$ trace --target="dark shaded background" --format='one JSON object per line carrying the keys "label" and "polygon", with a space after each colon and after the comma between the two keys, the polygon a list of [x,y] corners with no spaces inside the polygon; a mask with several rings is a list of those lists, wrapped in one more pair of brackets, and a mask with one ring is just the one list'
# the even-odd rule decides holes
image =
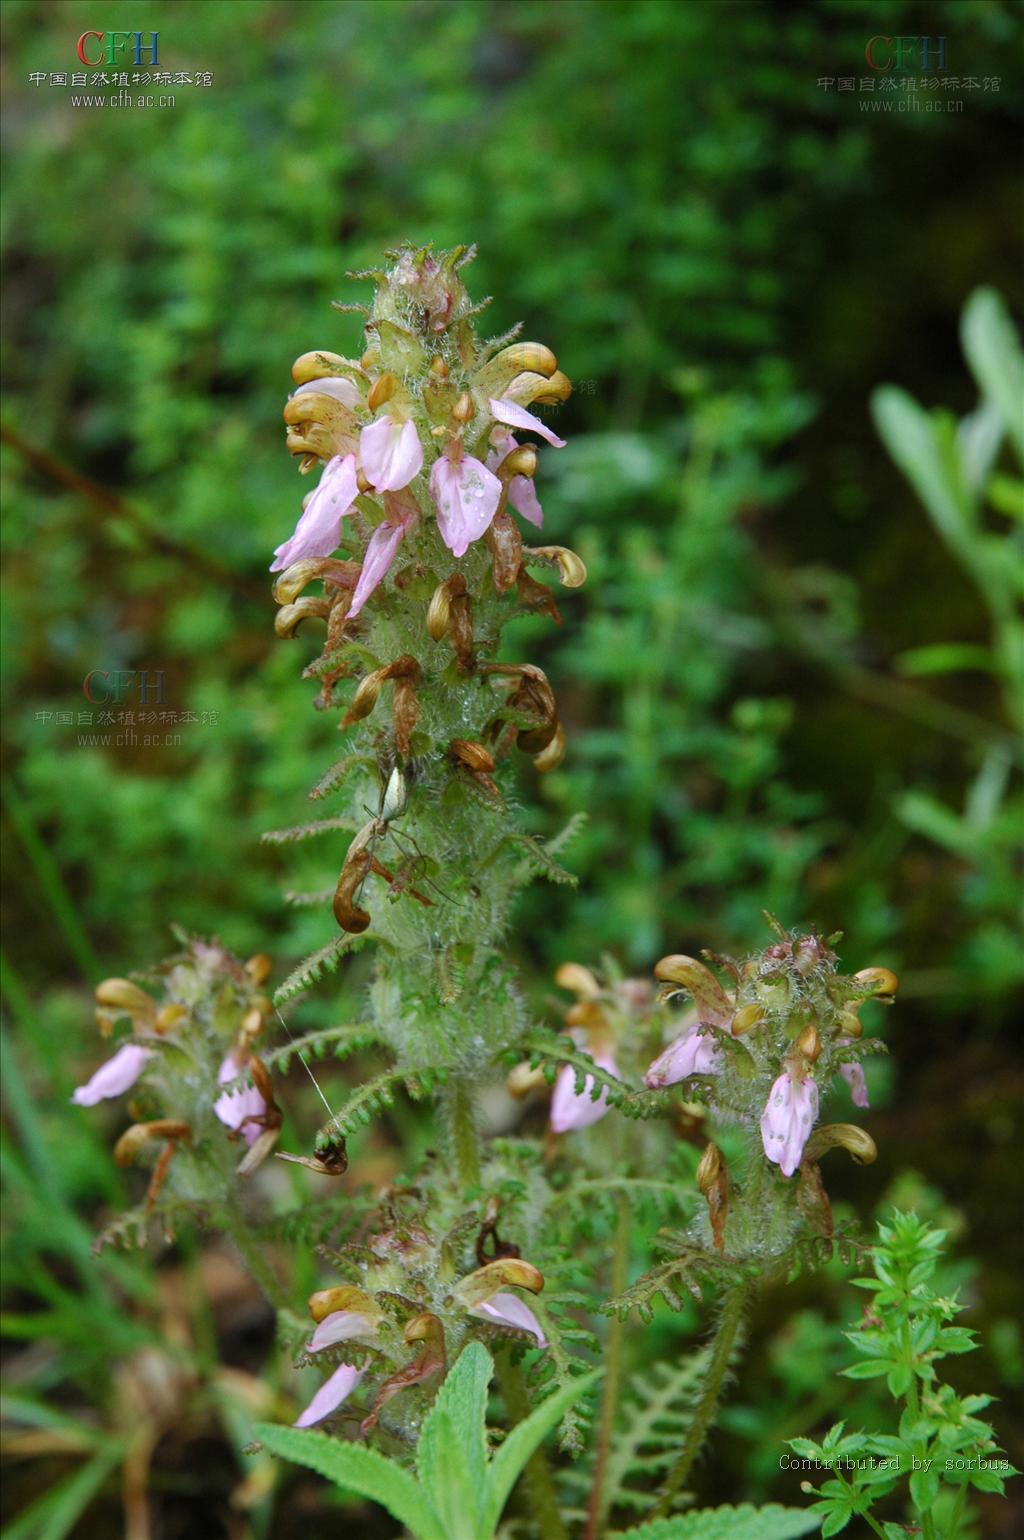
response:
{"label": "dark shaded background", "polygon": [[[984,607],[879,443],[867,407],[874,386],[898,381],[926,405],[968,411],[977,395],[958,347],[958,313],[974,287],[994,285],[1020,317],[1021,6],[1012,0],[870,3],[351,3],[8,4],[4,11],[6,128],[4,402],[6,982],[18,1076],[40,1111],[43,1143],[82,1140],[58,1104],[92,1055],[87,986],[164,953],[171,921],[288,963],[330,936],[330,916],[283,906],[282,888],[320,885],[333,856],[259,847],[261,831],[293,822],[338,742],[297,678],[310,643],[275,641],[265,569],[300,496],[279,423],[292,358],[311,347],[358,349],[358,321],[328,308],[366,293],[345,277],[400,239],[480,242],[472,289],[494,295],[493,332],[523,318],[578,384],[560,422],[571,448],[544,461],[549,533],[584,552],[592,581],[564,603],[561,633],[527,622],[522,631],[557,687],[571,738],[566,768],[528,791],[547,833],[582,805],[592,817],[572,857],[582,885],[531,894],[514,945],[540,1002],[553,964],[608,949],[641,972],[663,951],[760,946],[765,906],[787,922],[845,929],[849,964],[885,962],[904,976],[871,1126],[883,1152],[877,1168],[846,1181],[860,1208],[917,1170],[946,1197],[980,1263],[971,1295],[991,1344],[984,1372],[1019,1386],[1019,1231],[1006,1228],[1022,1076],[1010,1021],[1021,974],[1018,877],[1004,843],[952,850],[912,816],[909,792],[959,813],[989,746],[1011,729],[997,683],[982,671],[909,678],[900,655],[933,642],[987,643]],[[160,30],[163,68],[213,71],[211,87],[176,86],[173,110],[71,107],[71,88],[31,85],[30,71],[72,70],[76,36],[88,28]],[[863,113],[864,94],[821,90],[818,78],[864,77],[864,43],[877,32],[948,37],[950,72],[1000,84],[968,93],[962,114]],[[208,716],[154,745],[81,742],[93,728],[39,714],[82,711],[89,670],[163,669],[169,707]],[[111,1195],[96,1152],[81,1147],[69,1196],[74,1207]],[[15,1253],[21,1311],[40,1285],[30,1232]],[[80,1353],[69,1371],[100,1395],[105,1366]],[[312,998],[302,1023],[326,1021],[332,1004]]]}

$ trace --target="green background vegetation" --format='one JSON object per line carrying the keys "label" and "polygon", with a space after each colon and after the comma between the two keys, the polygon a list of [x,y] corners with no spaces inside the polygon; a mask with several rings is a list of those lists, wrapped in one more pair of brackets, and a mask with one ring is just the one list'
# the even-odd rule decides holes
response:
{"label": "green background vegetation", "polygon": [[[893,1056],[873,1084],[879,1165],[841,1180],[861,1211],[919,1171],[943,1193],[977,1257],[970,1297],[989,1340],[988,1375],[1010,1395],[1023,1370],[1012,1318],[1024,1257],[1005,1216],[1020,1167],[1013,1139],[1022,1078],[1010,1024],[1022,973],[1008,783],[1014,721],[982,593],[881,445],[868,404],[883,381],[962,416],[978,397],[957,336],[962,305],[983,284],[1024,312],[1014,225],[1023,101],[1020,6],[1012,0],[817,3],[434,3],[41,3],[7,0],[4,405],[6,987],[14,1233],[8,1246],[17,1353],[56,1337],[41,1388],[109,1406],[113,1342],[85,1249],[95,1210],[117,1199],[103,1139],[64,1103],[95,1058],[88,986],[167,952],[170,921],[288,965],[332,934],[330,913],[287,908],[281,892],[333,881],[338,851],[260,847],[260,833],[302,819],[305,792],[337,753],[338,735],[298,677],[311,643],[276,641],[265,567],[294,522],[301,491],[279,420],[293,358],[310,348],[358,349],[358,320],[329,308],[366,295],[344,276],[399,240],[480,243],[471,288],[495,295],[493,333],[522,318],[578,384],[558,423],[570,447],[543,455],[540,485],[549,536],[581,550],[592,574],[583,593],[564,597],[562,630],[524,621],[516,640],[554,681],[571,744],[563,769],[524,793],[544,833],[585,807],[591,822],[569,855],[581,887],[530,893],[511,943],[542,1011],[554,964],[610,952],[642,974],[663,951],[760,946],[765,906],[787,923],[846,930],[845,963],[894,966],[905,987],[885,1026]],[[754,1408],[734,1416],[721,1496],[779,1494],[773,1444],[796,1430],[824,1372],[813,1281],[784,1342],[760,1322]],[[176,86],[174,109],[73,109],[68,88],[29,85],[29,71],[72,70],[78,33],[96,28],[160,31],[162,68],[213,71],[212,87]],[[861,94],[824,93],[818,77],[862,76],[864,43],[876,32],[947,35],[951,73],[1000,79],[999,90],[968,92],[963,114],[863,114]],[[175,728],[181,744],[91,746],[41,712],[88,710],[81,683],[91,669],[164,670],[169,708],[218,718]],[[296,1018],[309,1028],[339,1018],[332,988],[311,996]],[[144,1314],[149,1282],[120,1263],[104,1265]],[[82,1302],[80,1319],[47,1320],[63,1291]],[[977,538],[1004,540],[1011,514],[994,511]],[[783,1384],[795,1424],[772,1429]],[[54,1207],[32,1218],[40,1184]]]}

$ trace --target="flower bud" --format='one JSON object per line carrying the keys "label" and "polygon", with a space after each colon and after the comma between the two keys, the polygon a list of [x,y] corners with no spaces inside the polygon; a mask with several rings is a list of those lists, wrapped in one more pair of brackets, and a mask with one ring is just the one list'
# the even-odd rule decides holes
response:
{"label": "flower bud", "polygon": [[367,844],[358,846],[358,835],[349,850],[337,883],[332,905],[335,918],[340,928],[350,934],[359,934],[366,930],[372,921],[369,913],[357,904],[356,896],[370,872],[373,861],[372,853]]}
{"label": "flower bud", "polygon": [[836,1035],[855,1040],[860,1038],[863,1033],[863,1026],[857,1015],[853,1011],[844,1010],[837,1013],[835,1027]]}
{"label": "flower bud", "polygon": [[245,970],[254,983],[258,987],[264,984],[270,976],[273,966],[272,960],[266,953],[256,953],[245,962]]}
{"label": "flower bud", "polygon": [[572,992],[586,999],[595,997],[600,994],[600,987],[593,973],[585,966],[572,962],[568,962],[559,966],[554,976],[556,984],[561,988]]}
{"label": "flower bud", "polygon": [[280,607],[275,617],[275,631],[278,637],[285,638],[293,637],[301,623],[309,618],[327,619],[331,611],[331,602],[325,598],[305,597]]}
{"label": "flower bud", "polygon": [[587,569],[581,558],[570,549],[559,546],[548,546],[537,548],[524,548],[524,557],[529,562],[537,561],[546,565],[553,564],[557,566],[562,586],[573,589],[583,586],[587,577]]}
{"label": "flower bud", "polygon": [[872,1138],[859,1126],[848,1124],[822,1125],[814,1131],[804,1149],[804,1160],[815,1162],[831,1149],[841,1147],[846,1149],[857,1164],[872,1164],[877,1157],[877,1148]]}
{"label": "flower bud", "polygon": [[796,1040],[795,1047],[803,1056],[809,1064],[813,1064],[821,1054],[821,1041],[817,1030],[814,1024],[810,1022],[801,1032]]}
{"label": "flower bud", "polygon": [[180,1022],[188,1017],[189,1011],[184,1005],[173,1003],[162,1006],[157,1014],[154,1025],[156,1032],[162,1035],[174,1029]]}
{"label": "flower bud", "polygon": [[882,967],[870,967],[854,973],[852,982],[863,987],[863,995],[880,1001],[886,1004],[891,1004],[899,986],[898,977],[889,969]]}
{"label": "flower bud", "polygon": [[465,578],[459,573],[454,573],[435,589],[429,605],[426,624],[428,633],[435,642],[442,640],[449,628],[451,616],[451,606],[453,598],[464,595],[466,591]]}
{"label": "flower bud", "polygon": [[449,747],[452,754],[459,762],[475,773],[490,773],[494,768],[494,758],[483,744],[477,741],[457,739],[452,741]]}
{"label": "flower bud", "polygon": [[461,425],[465,425],[472,420],[476,409],[472,398],[468,392],[463,391],[456,400],[451,411],[451,415],[455,422]]}
{"label": "flower bud", "polygon": [[569,1008],[566,1014],[566,1024],[570,1027],[580,1027],[590,1031],[608,1029],[607,1018],[603,1009],[594,999],[579,1000]]}
{"label": "flower bud", "polygon": [[751,1003],[739,1009],[733,1017],[730,1030],[733,1036],[738,1037],[757,1029],[764,1024],[766,1018],[760,1005],[756,1003]]}
{"label": "flower bud", "polygon": [[720,1149],[713,1143],[709,1143],[705,1149],[696,1171],[696,1185],[705,1196],[715,1184],[724,1166],[724,1162]]}
{"label": "flower bud", "polygon": [[520,373],[511,381],[502,394],[504,399],[524,408],[536,403],[556,404],[568,399],[572,389],[571,382],[560,370],[549,378],[532,371],[525,371]]}
{"label": "flower bud", "polygon": [[376,412],[378,408],[393,396],[398,385],[397,377],[390,371],[384,371],[374,382],[368,394],[367,405],[371,413]]}
{"label": "flower bud", "polygon": [[447,363],[441,355],[437,355],[432,359],[429,372],[438,379],[443,381],[447,379],[449,374],[449,368]]}

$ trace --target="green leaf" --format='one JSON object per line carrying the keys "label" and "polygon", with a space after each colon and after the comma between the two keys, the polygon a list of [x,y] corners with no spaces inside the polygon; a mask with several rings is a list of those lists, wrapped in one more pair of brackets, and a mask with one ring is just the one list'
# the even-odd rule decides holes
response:
{"label": "green leaf", "polygon": [[971,295],[964,309],[961,324],[961,341],[966,358],[981,388],[999,407],[1018,453],[1024,459],[1024,415],[1021,404],[1024,399],[1024,362],[1016,332],[1004,301],[999,293],[991,288],[980,288]]}
{"label": "green leaf", "polygon": [[727,1506],[687,1513],[642,1525],[619,1534],[615,1540],[793,1540],[818,1531],[820,1523],[819,1515],[809,1510],[788,1508],[773,1504],[758,1508],[746,1504],[739,1507]]}
{"label": "green leaf", "polygon": [[603,1371],[596,1369],[570,1382],[548,1398],[511,1431],[493,1458],[489,1469],[481,1535],[488,1540],[493,1533],[513,1487],[523,1469],[544,1438],[555,1426],[565,1410],[582,1396],[600,1377]]}
{"label": "green leaf", "polygon": [[483,1532],[480,1511],[487,1485],[487,1448],[485,1426],[488,1386],[493,1373],[493,1362],[486,1348],[478,1341],[469,1344],[449,1371],[422,1426],[417,1449],[417,1470],[422,1484],[448,1533],[454,1535],[462,1526],[469,1533]]}
{"label": "green leaf", "polygon": [[408,1528],[418,1540],[449,1540],[448,1534],[432,1508],[425,1494],[412,1475],[377,1451],[359,1444],[343,1442],[318,1432],[270,1424],[256,1424],[254,1436],[273,1453],[314,1470],[342,1488],[379,1503],[397,1520]]}
{"label": "green leaf", "polygon": [[888,1373],[893,1366],[891,1359],[872,1359],[857,1363],[841,1371],[842,1376],[853,1379],[868,1379],[878,1377]]}
{"label": "green leaf", "polygon": [[996,662],[988,648],[980,645],[961,643],[936,643],[910,649],[898,655],[894,661],[899,671],[909,677],[940,674],[963,670],[974,670],[990,673],[996,672]]}
{"label": "green leaf", "polygon": [[921,499],[943,537],[962,557],[969,541],[972,511],[959,484],[955,456],[948,453],[939,423],[906,392],[896,386],[882,386],[872,394],[871,407],[876,427],[891,457]]}

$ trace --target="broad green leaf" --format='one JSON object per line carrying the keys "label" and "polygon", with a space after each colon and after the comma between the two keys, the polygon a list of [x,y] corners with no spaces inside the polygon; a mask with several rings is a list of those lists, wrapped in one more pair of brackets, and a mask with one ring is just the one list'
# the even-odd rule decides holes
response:
{"label": "broad green leaf", "polygon": [[749,1505],[730,1506],[701,1510],[651,1522],[620,1533],[615,1540],[792,1540],[819,1531],[820,1515],[810,1510],[787,1508],[773,1503],[760,1508]]}
{"label": "broad green leaf", "polygon": [[469,1533],[483,1533],[481,1514],[487,1479],[487,1450],[485,1426],[488,1386],[493,1373],[493,1362],[486,1348],[477,1341],[469,1344],[449,1371],[422,1426],[417,1448],[418,1475],[438,1516],[453,1536],[461,1525]]}
{"label": "broad green leaf", "polygon": [[1019,454],[1024,460],[1024,360],[1016,332],[1002,296],[992,288],[980,288],[971,295],[964,309],[961,324],[961,341],[966,358],[981,388],[999,407]]}
{"label": "broad green leaf", "polygon": [[486,1501],[484,1506],[481,1540],[490,1540],[513,1487],[526,1464],[543,1439],[556,1425],[565,1411],[599,1379],[603,1371],[598,1369],[575,1379],[550,1396],[511,1431],[492,1459],[488,1473]]}
{"label": "broad green leaf", "polygon": [[413,1475],[377,1451],[359,1444],[343,1442],[318,1432],[272,1424],[256,1424],[253,1435],[271,1452],[316,1471],[344,1489],[377,1502],[410,1530],[417,1540],[451,1540]]}

